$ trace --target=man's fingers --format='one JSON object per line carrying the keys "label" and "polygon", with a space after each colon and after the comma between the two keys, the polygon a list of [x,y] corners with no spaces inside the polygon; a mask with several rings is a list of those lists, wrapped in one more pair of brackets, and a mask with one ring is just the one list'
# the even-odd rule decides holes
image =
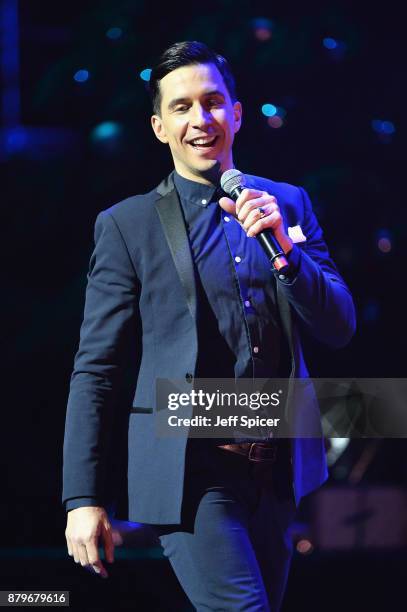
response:
{"label": "man's fingers", "polygon": [[100,558],[97,543],[97,538],[88,543],[87,547],[87,551],[90,567],[93,571],[101,576],[101,577],[106,578],[108,577],[108,573],[103,564]]}
{"label": "man's fingers", "polygon": [[92,564],[88,567],[97,574],[101,576],[103,578],[108,578],[108,573],[104,566],[102,562],[100,560],[100,562],[93,564]]}
{"label": "man's fingers", "polygon": [[277,202],[276,197],[266,194],[262,196],[254,199],[249,200],[238,210],[238,218],[240,222],[244,223],[250,213],[254,210],[257,210],[260,206],[270,211],[277,209]]}
{"label": "man's fingers", "polygon": [[277,209],[277,205],[272,203],[272,204],[263,205],[261,208],[259,207],[254,208],[250,211],[245,220],[242,224],[243,228],[247,231],[253,225],[258,221],[263,218],[264,218],[272,213]]}
{"label": "man's fingers", "polygon": [[66,535],[67,546],[68,554],[69,556],[73,556],[72,545],[69,537]]}
{"label": "man's fingers", "polygon": [[76,543],[72,543],[72,552],[75,563],[80,563],[80,558],[79,553],[78,546]]}
{"label": "man's fingers", "polygon": [[279,211],[274,211],[272,214],[259,220],[255,223],[248,229],[247,234],[250,238],[254,236],[265,229],[269,228],[275,230],[281,222],[281,215]]}
{"label": "man's fingers", "polygon": [[113,539],[112,530],[109,523],[109,526],[105,526],[103,533],[104,544],[105,556],[106,560],[110,563],[114,563],[114,544]]}
{"label": "man's fingers", "polygon": [[223,197],[219,199],[219,204],[225,211],[233,216],[236,216],[236,208],[235,204],[233,200],[227,197]]}
{"label": "man's fingers", "polygon": [[77,547],[80,562],[83,567],[89,565],[89,560],[88,558],[86,546],[83,544],[78,544]]}
{"label": "man's fingers", "polygon": [[[237,216],[248,201],[252,201],[254,199],[259,199],[263,197],[271,197],[266,192],[254,189],[245,188],[240,194],[236,202],[236,210]],[[259,203],[258,206],[262,206]]]}

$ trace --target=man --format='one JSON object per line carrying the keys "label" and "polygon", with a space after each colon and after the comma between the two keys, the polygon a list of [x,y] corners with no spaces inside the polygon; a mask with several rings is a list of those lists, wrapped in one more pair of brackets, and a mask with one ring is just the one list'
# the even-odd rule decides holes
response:
{"label": "man", "polygon": [[[252,175],[236,203],[218,190],[221,173],[233,167],[232,144],[241,124],[242,110],[227,61],[199,42],[183,42],[168,48],[152,72],[150,83],[153,105],[152,127],[158,139],[169,146],[176,170],[150,193],[128,199],[99,214],[95,228],[95,248],[91,259],[81,337],[71,381],[64,446],[64,500],[68,513],[66,536],[70,556],[104,576],[108,575],[98,553],[98,541],[104,544],[107,561],[114,561],[110,522],[105,509],[105,481],[109,468],[109,431],[123,364],[135,350],[143,351],[129,426],[129,519],[155,526],[164,549],[187,595],[198,610],[279,610],[292,554],[288,529],[300,498],[326,480],[326,469],[322,439],[297,439],[284,443],[221,443],[176,437],[158,437],[154,431],[155,378],[182,379],[191,384],[195,378],[307,377],[298,330],[304,328],[316,338],[336,348],[347,343],[354,332],[355,318],[351,295],[331,260],[305,190]],[[254,236],[266,228],[272,231],[283,249],[290,266],[288,274],[276,274]],[[294,245],[287,227],[301,226],[306,242]],[[142,341],[134,331],[141,318]]]}

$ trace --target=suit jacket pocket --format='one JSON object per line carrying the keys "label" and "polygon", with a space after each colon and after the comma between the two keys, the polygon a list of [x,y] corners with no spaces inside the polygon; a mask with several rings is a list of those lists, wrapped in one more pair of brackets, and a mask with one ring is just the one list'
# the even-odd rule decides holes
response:
{"label": "suit jacket pocket", "polygon": [[133,414],[151,414],[153,413],[153,409],[149,407],[138,407],[132,406],[130,410],[130,413]]}

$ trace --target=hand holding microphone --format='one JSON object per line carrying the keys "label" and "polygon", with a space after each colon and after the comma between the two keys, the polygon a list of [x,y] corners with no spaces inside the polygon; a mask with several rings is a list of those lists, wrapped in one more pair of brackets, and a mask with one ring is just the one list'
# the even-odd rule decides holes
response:
{"label": "hand holding microphone", "polygon": [[232,198],[223,197],[219,201],[220,206],[227,212],[235,216],[250,237],[256,237],[265,251],[273,266],[280,274],[288,273],[289,265],[285,255],[293,248],[293,243],[285,231],[281,214],[275,197],[263,191],[246,188],[244,182],[244,175],[235,168],[222,173],[221,182],[222,189]]}

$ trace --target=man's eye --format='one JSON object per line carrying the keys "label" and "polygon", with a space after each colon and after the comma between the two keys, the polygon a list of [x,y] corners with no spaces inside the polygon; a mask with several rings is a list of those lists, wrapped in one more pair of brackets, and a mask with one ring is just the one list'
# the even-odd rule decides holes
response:
{"label": "man's eye", "polygon": [[185,112],[188,108],[187,106],[183,105],[184,106],[179,106],[175,108],[175,111],[178,112]]}

